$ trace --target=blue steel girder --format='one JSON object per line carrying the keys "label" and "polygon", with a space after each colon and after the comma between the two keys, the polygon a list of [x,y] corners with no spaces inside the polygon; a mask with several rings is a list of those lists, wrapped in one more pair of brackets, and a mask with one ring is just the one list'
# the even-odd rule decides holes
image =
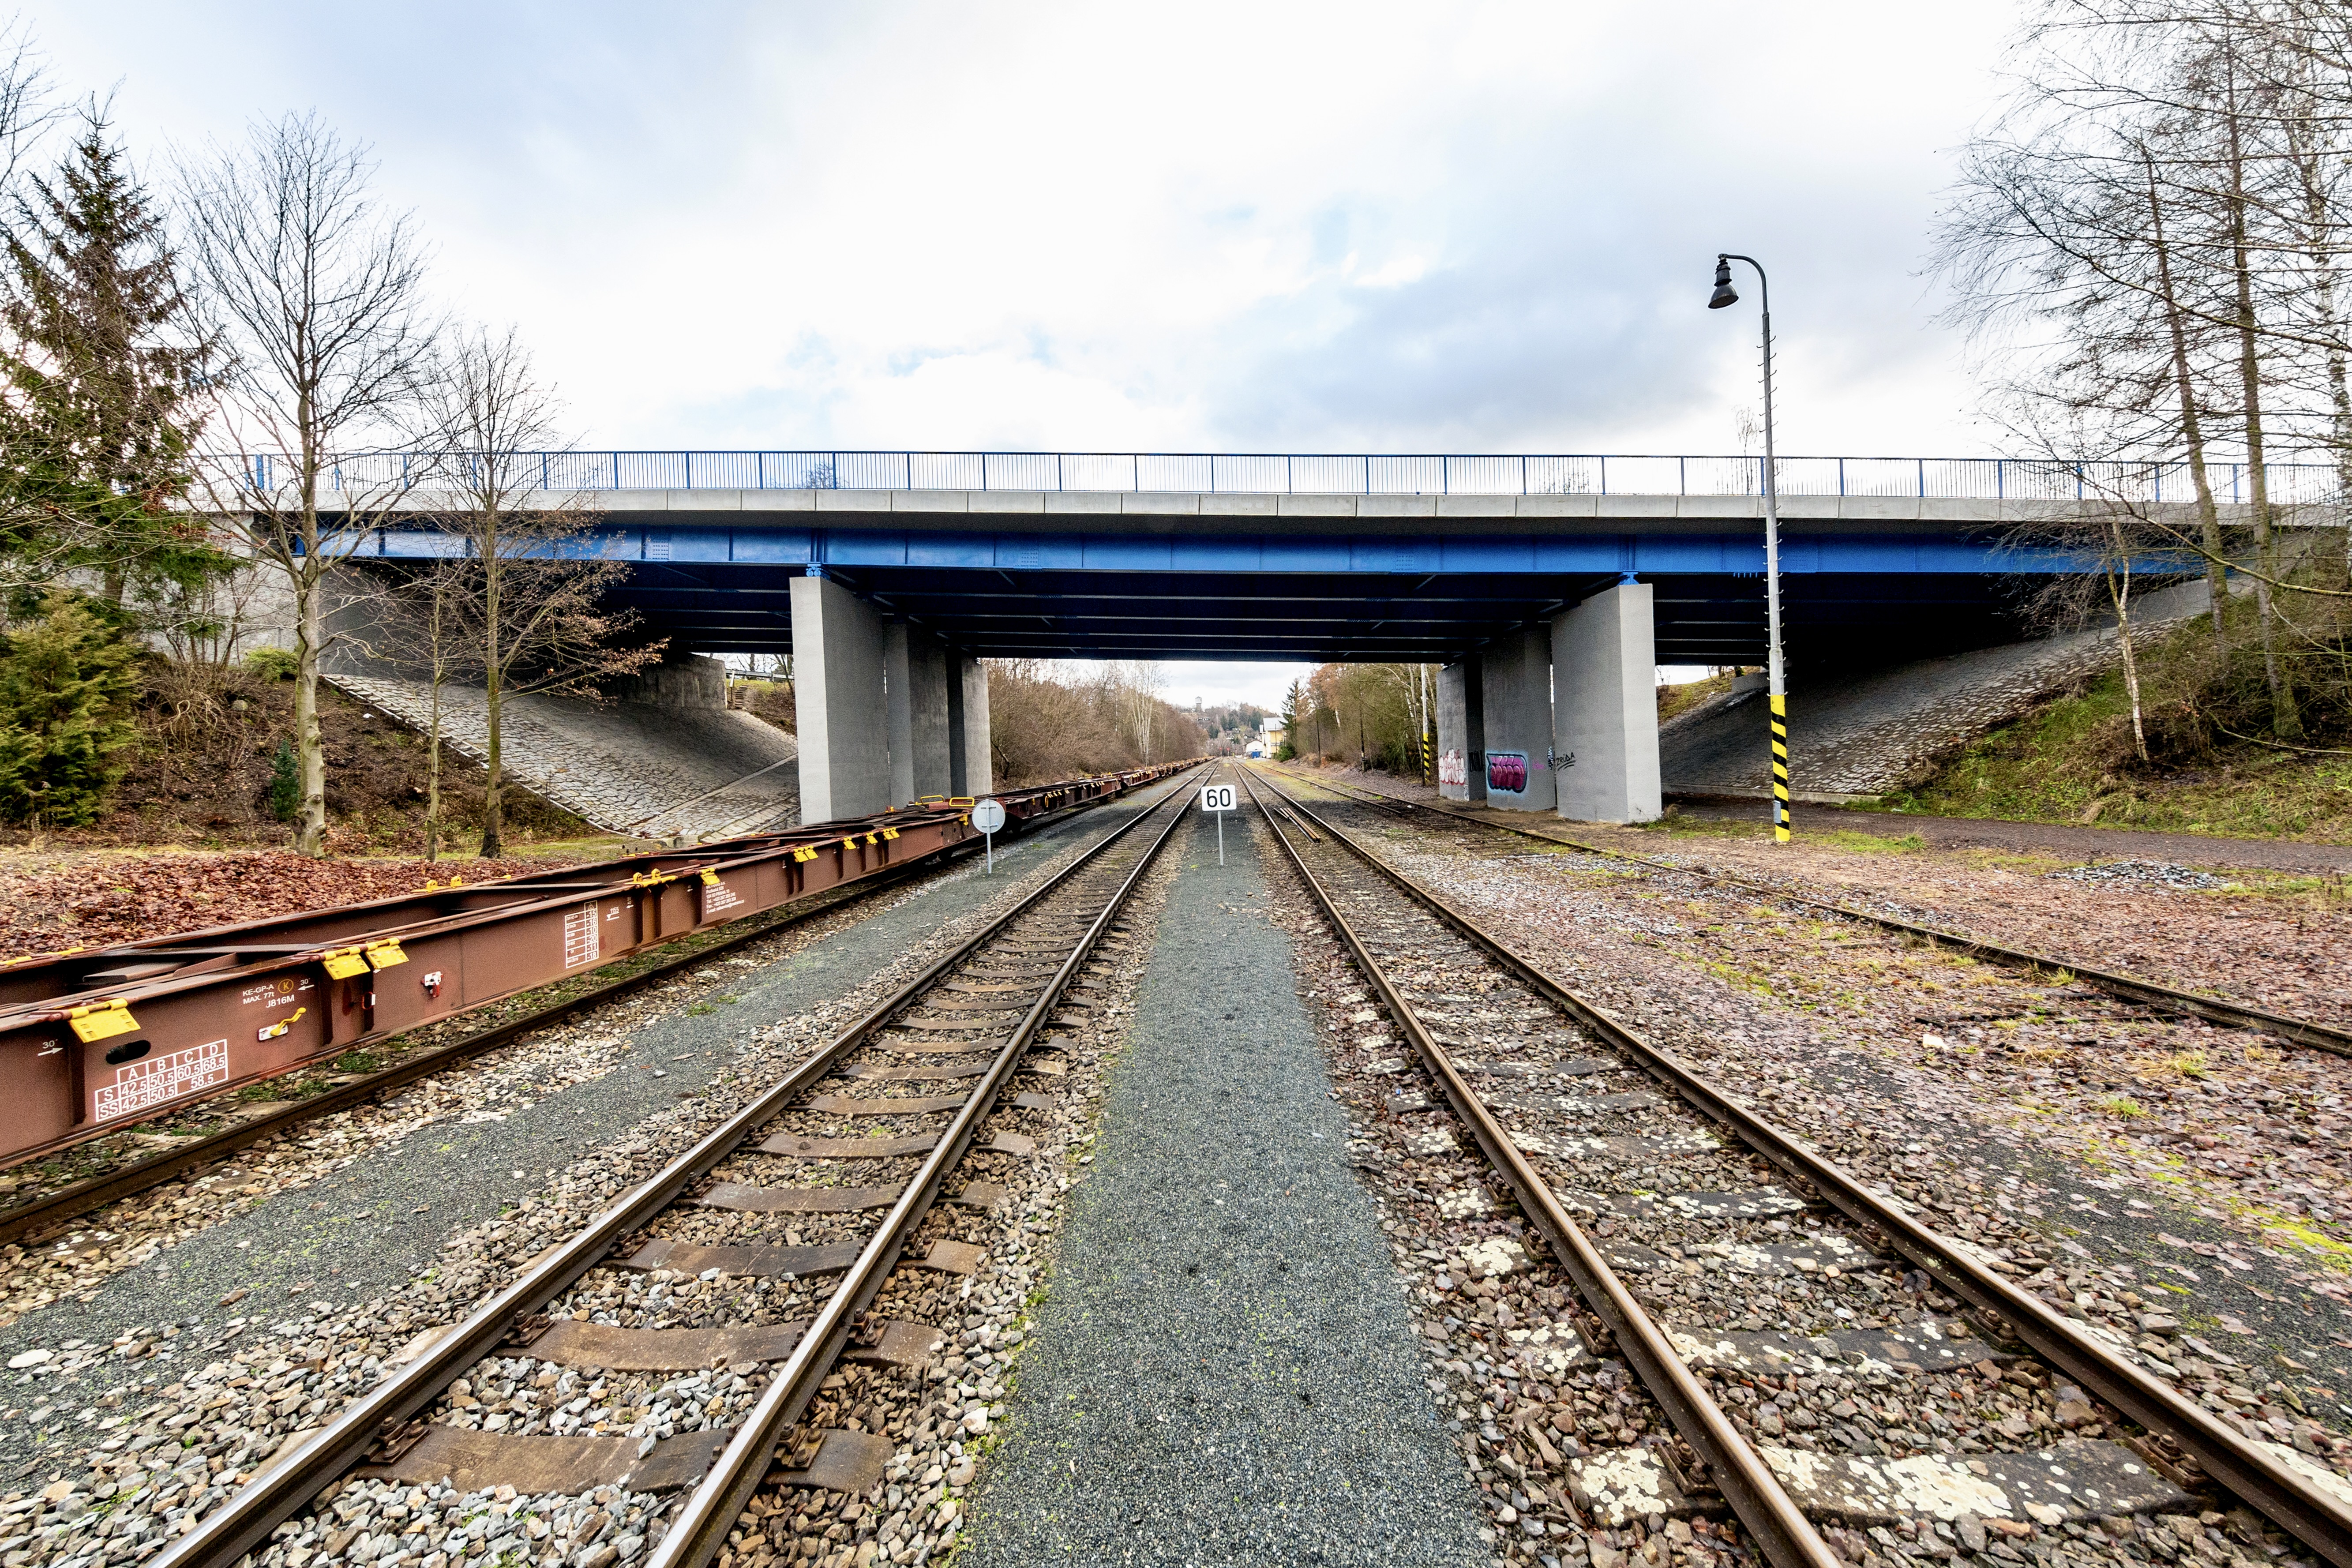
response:
{"label": "blue steel girder", "polygon": [[[655,634],[707,652],[790,649],[790,583],[814,564],[889,616],[927,628],[969,654],[990,656],[1384,659],[1451,659],[1512,627],[1540,621],[1634,573],[1654,584],[1660,662],[1758,662],[1763,647],[1761,530],[1739,521],[1660,519],[1628,531],[1624,519],[1499,531],[1490,520],[1365,521],[1244,531],[1204,519],[1076,519],[1064,530],[1001,529],[958,518],[943,527],[816,527],[656,514],[609,515],[593,552],[633,563],[630,581],[614,595]],[[2056,552],[2008,551],[1990,531],[1922,522],[1860,524],[1809,520],[1783,533],[1782,558],[1792,658],[1914,655],[1981,644],[2015,635],[2006,606],[2011,577],[2080,568]],[[420,535],[387,528],[359,553],[393,563],[435,551]]]}

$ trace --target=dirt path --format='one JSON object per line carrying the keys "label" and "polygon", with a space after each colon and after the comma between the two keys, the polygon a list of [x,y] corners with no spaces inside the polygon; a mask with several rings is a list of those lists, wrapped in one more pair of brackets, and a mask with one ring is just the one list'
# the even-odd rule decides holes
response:
{"label": "dirt path", "polygon": [[[1821,805],[1800,805],[1793,814],[1800,830],[1847,831],[1894,837],[1916,835],[1934,848],[1985,848],[2100,860],[2137,858],[2190,865],[2352,876],[2352,847],[2009,821],[1887,813]],[[1674,803],[1679,814],[1702,823],[1767,822],[1769,807],[1759,800],[1676,796]]]}

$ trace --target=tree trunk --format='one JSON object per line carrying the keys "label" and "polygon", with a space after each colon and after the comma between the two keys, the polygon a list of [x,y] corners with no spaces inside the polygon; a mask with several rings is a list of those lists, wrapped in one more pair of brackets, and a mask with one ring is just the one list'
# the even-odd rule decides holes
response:
{"label": "tree trunk", "polygon": [[2171,271],[2169,247],[2164,233],[2162,205],[2151,156],[2142,148],[2147,169],[2152,237],[2162,299],[2169,333],[2175,384],[2180,409],[2181,427],[2197,500],[2200,540],[2205,554],[2210,618],[2216,648],[2226,668],[2228,642],[2224,616],[2227,594],[2227,569],[2224,563],[2222,535],[2204,453],[2201,417],[2198,408],[2189,357],[2183,315],[2178,302]]}
{"label": "tree trunk", "polygon": [[2275,540],[2268,504],[2258,328],[2252,296],[2242,154],[2233,81],[2231,89],[2228,139],[2231,237],[2236,293],[2239,358],[2254,545],[2260,570],[2255,589],[2266,683],[2273,701],[2272,728],[2281,737],[2297,736],[2301,729],[2291,680],[2277,657],[2273,584],[2278,575]]}
{"label": "tree trunk", "polygon": [[304,550],[293,571],[297,616],[295,720],[297,756],[302,795],[295,850],[310,858],[324,858],[326,824],[323,742],[319,719],[318,691],[323,637],[321,602],[324,584],[319,552],[320,529],[316,500],[318,465],[312,454],[305,451],[301,523]]}
{"label": "tree trunk", "polygon": [[2140,683],[2129,618],[2130,558],[2119,528],[2109,524],[2113,549],[2105,575],[2116,615],[2137,756],[2145,764],[2149,759],[2145,731]]}
{"label": "tree trunk", "polygon": [[425,858],[429,864],[437,860],[441,810],[441,763],[443,663],[441,612],[441,595],[436,588],[431,619],[431,673],[427,752],[427,805],[425,822]]}
{"label": "tree trunk", "polygon": [[483,552],[487,742],[486,746],[487,780],[483,833],[479,853],[486,859],[502,856],[501,762],[502,669],[501,666],[500,603],[501,579],[498,519],[494,510],[486,515],[482,542]]}

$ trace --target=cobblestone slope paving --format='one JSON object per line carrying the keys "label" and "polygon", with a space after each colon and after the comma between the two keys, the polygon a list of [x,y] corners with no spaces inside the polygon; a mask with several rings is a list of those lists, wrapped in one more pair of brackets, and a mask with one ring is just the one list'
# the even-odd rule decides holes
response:
{"label": "cobblestone slope paving", "polygon": [[[502,713],[501,765],[516,781],[602,828],[652,837],[740,835],[795,823],[798,812],[797,746],[793,737],[748,713],[730,710],[593,702],[579,699],[530,695],[507,700]],[[331,682],[422,731],[430,723],[430,691],[424,684],[388,676],[333,675]],[[487,747],[486,696],[478,689],[445,685],[442,693],[444,742],[465,756],[481,761]]]}
{"label": "cobblestone slope paving", "polygon": [[[1886,670],[1803,679],[1789,694],[1790,773],[1810,794],[1875,795],[1899,786],[1925,761],[2023,712],[2044,695],[2101,669],[2116,657],[2116,634],[2111,627],[1915,662]],[[1769,790],[1769,755],[1761,744],[1761,688],[1723,697],[1681,716],[1660,729],[1661,777],[1669,793],[1762,795]],[[2204,609],[2202,583],[2150,595],[2134,613],[2142,635]]]}
{"label": "cobblestone slope paving", "polygon": [[1067,1563],[1481,1563],[1492,1561],[1476,1500],[1428,1394],[1401,1286],[1374,1209],[1347,1165],[1348,1120],[1336,1105],[1284,933],[1269,919],[1266,847],[1229,826],[1225,868],[1217,868],[1213,827],[1196,821],[1188,863],[1162,915],[1126,1058],[1115,1068],[1092,1175],[1075,1192],[1049,1293],[1038,1310],[1006,1441],[973,1500],[969,1562],[978,1565]]}

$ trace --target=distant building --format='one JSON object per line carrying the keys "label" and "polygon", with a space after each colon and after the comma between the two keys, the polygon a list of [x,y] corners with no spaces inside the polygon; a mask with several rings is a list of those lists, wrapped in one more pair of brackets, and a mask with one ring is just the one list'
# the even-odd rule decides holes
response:
{"label": "distant building", "polygon": [[1264,758],[1268,754],[1266,746],[1263,742],[1253,740],[1246,747],[1245,755],[1251,758]]}

